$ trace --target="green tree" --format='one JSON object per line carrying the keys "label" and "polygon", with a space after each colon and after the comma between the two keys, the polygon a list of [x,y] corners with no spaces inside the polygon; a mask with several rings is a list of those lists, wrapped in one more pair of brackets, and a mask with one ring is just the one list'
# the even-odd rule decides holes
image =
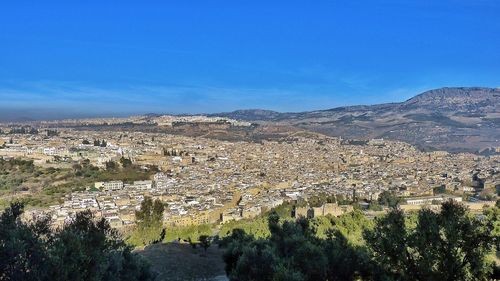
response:
{"label": "green tree", "polygon": [[272,249],[266,241],[262,240],[257,240],[247,247],[243,248],[242,254],[239,258],[235,268],[229,275],[230,280],[249,281],[257,280],[268,281],[272,281],[275,272],[274,265],[276,262],[276,258]]}
{"label": "green tree", "polygon": [[207,251],[207,250],[211,245],[211,241],[209,236],[207,235],[202,235],[199,237],[200,245],[200,246],[204,248],[205,251]]}
{"label": "green tree", "polygon": [[158,199],[153,201],[151,197],[146,196],[141,203],[140,210],[136,211],[135,216],[136,214],[137,225],[144,228],[156,226],[161,226],[163,218],[164,206],[162,202]]}
{"label": "green tree", "polygon": [[435,195],[438,194],[442,194],[446,193],[446,187],[445,185],[441,185],[433,188],[433,192]]}
{"label": "green tree", "polygon": [[364,280],[370,280],[372,273],[371,262],[367,253],[363,246],[353,246],[340,230],[332,229],[327,232],[327,238],[323,243],[323,249],[328,261],[327,272],[328,280],[357,280],[361,278]]}
{"label": "green tree", "polygon": [[491,234],[491,227],[486,222],[471,216],[465,206],[450,200],[442,204],[441,211],[437,213],[427,209],[419,210],[416,227],[410,227],[402,210],[393,209],[387,216],[376,220],[375,228],[365,232],[365,238],[371,254],[376,264],[383,269],[386,275],[398,280],[488,280],[492,268],[485,258],[492,248],[494,239]]}
{"label": "green tree", "polygon": [[387,206],[393,208],[397,206],[401,203],[402,200],[399,198],[393,193],[389,191],[384,191],[379,195],[378,199],[378,203],[381,205]]}
{"label": "green tree", "polygon": [[358,254],[358,249],[352,247],[338,230],[326,240],[319,239],[316,234],[316,230],[310,224],[309,220],[302,218],[295,221],[280,221],[280,217],[276,212],[272,212],[268,217],[270,236],[266,239],[255,240],[241,230],[234,230],[230,237],[223,239],[221,245],[226,248],[224,259],[226,263],[226,271],[231,280],[297,280],[306,281],[337,280],[353,280],[359,276],[361,271],[358,267],[358,261],[365,261]]}
{"label": "green tree", "polygon": [[4,211],[0,217],[0,280],[47,280],[49,274],[43,269],[50,268],[51,264],[50,258],[46,250],[47,244],[43,238],[50,239],[51,233],[47,226],[49,225],[41,222],[29,225],[22,222],[20,218],[23,212],[24,206],[20,203],[13,203]]}
{"label": "green tree", "polygon": [[57,230],[50,228],[50,219],[46,217],[38,219],[28,223],[21,220],[23,205],[19,203],[13,203],[0,215],[0,280],[37,280],[42,281],[57,280],[73,280],[77,281],[92,280],[154,280],[149,267],[140,257],[132,253],[130,248],[120,238],[117,231],[112,229],[105,219],[96,219],[90,211],[78,213],[72,222]]}
{"label": "green tree", "polygon": [[151,197],[145,197],[141,204],[140,210],[135,212],[137,226],[135,230],[132,234],[129,241],[133,244],[145,246],[154,243],[159,243],[164,239],[166,232],[164,228],[162,228],[163,220],[164,204],[158,199],[153,201]]}
{"label": "green tree", "polygon": [[382,211],[383,209],[381,205],[376,201],[373,201],[369,203],[368,208],[369,210],[374,211]]}
{"label": "green tree", "polygon": [[[144,264],[136,264],[135,257],[131,254],[131,250],[121,239],[118,232],[110,227],[105,219],[96,220],[90,211],[86,211],[78,213],[72,223],[67,225],[55,238],[54,245],[50,250],[54,265],[52,276],[58,276],[55,280],[109,280],[106,276],[112,277],[116,280],[122,280],[126,278],[133,278],[130,280],[140,280],[144,278],[148,279],[152,276],[147,272]],[[124,267],[124,264],[133,265],[138,267],[138,271]]]}
{"label": "green tree", "polygon": [[243,250],[246,246],[254,241],[253,236],[246,234],[244,230],[238,229],[234,229],[231,233],[231,235],[222,239],[219,246],[225,248],[225,250],[223,254],[223,258],[225,262],[225,271],[229,274],[233,272],[239,259],[243,254]]}
{"label": "green tree", "polygon": [[111,160],[105,163],[106,169],[108,171],[113,171],[117,170],[118,167],[116,162],[115,162]]}
{"label": "green tree", "polygon": [[[494,241],[496,256],[497,259],[500,259],[500,200],[497,200],[495,207],[485,209],[484,214],[486,216],[489,225],[492,230],[491,234],[492,234]],[[496,280],[500,279],[500,265],[496,264],[492,278],[492,279]]]}
{"label": "green tree", "polygon": [[122,157],[120,158],[120,162],[123,168],[127,168],[132,166],[133,165],[131,159]]}

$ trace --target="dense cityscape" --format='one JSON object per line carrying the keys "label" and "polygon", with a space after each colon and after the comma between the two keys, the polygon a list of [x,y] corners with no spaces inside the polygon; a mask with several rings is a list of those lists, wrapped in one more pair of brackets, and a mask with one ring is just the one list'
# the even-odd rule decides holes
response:
{"label": "dense cityscape", "polygon": [[[90,130],[37,128],[26,125],[18,127],[6,124],[1,129],[4,134],[0,139],[0,155],[4,161],[18,158],[32,161],[37,166],[68,169],[89,165],[104,170],[113,169],[117,166],[132,165],[149,172],[149,178],[128,182],[121,180],[99,182],[74,188],[55,201],[61,203],[31,209],[29,214],[36,215],[49,212],[55,224],[61,226],[81,210],[90,209],[108,220],[113,227],[134,225],[136,212],[145,196],[165,202],[164,225],[183,226],[219,223],[256,217],[286,202],[308,201],[308,198],[320,195],[325,197],[332,196],[340,203],[349,204],[359,202],[367,212],[371,212],[370,202],[376,202],[382,192],[387,191],[405,200],[401,208],[416,209],[424,205],[439,204],[444,197],[466,202],[473,209],[480,211],[484,205],[494,205],[500,182],[500,156],[480,156],[468,153],[449,153],[444,151],[422,152],[406,143],[381,139],[372,139],[368,141],[355,141],[321,135],[291,134],[281,139],[257,142],[231,142],[205,138],[133,131],[94,131]],[[233,126],[251,126],[251,124],[228,119],[198,116],[188,117],[160,116],[153,121],[163,126],[171,126],[175,122],[212,123],[228,122]],[[83,123],[87,125],[135,123],[141,122],[140,116],[131,118],[74,120],[54,122],[58,125]],[[41,191],[37,188],[21,185],[1,194],[6,197],[20,198]],[[46,126],[47,121],[38,126]]]}

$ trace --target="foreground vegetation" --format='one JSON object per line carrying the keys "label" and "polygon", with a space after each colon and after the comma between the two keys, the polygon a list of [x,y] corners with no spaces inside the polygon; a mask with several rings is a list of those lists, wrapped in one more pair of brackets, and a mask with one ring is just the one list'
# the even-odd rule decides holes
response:
{"label": "foreground vegetation", "polygon": [[[210,226],[200,226],[180,229],[164,228],[161,223],[164,206],[161,202],[146,198],[137,212],[137,227],[127,242],[147,247],[141,253],[145,258],[166,257],[176,259],[160,252],[166,249],[184,255],[184,260],[196,259],[198,264],[215,264],[203,260],[223,258],[227,275],[233,281],[261,281],[382,280],[491,280],[499,277],[499,270],[492,260],[500,249],[500,205],[486,210],[483,216],[472,216],[464,205],[451,201],[443,203],[439,213],[425,209],[416,213],[406,214],[395,207],[386,215],[370,220],[359,210],[336,217],[301,218],[294,220],[289,216],[292,205],[284,205],[274,210],[267,216],[248,221],[233,222],[214,229]],[[49,229],[50,219],[40,218],[27,222],[22,221],[23,205],[15,202],[0,215],[0,280],[154,280],[150,268],[103,219],[97,220],[89,211],[79,213],[72,222],[57,230]],[[170,278],[176,271],[163,260],[151,260],[156,271]],[[161,245],[172,238],[177,239],[183,235],[187,235],[189,243],[167,248]],[[222,250],[214,251],[217,243]]]}
{"label": "foreground vegetation", "polygon": [[[451,201],[442,204],[440,212],[423,209],[418,212],[406,213],[394,207],[389,213],[374,220],[367,219],[359,209],[338,217],[325,216],[308,220],[303,218],[295,220],[290,217],[291,205],[286,204],[272,211],[269,215],[250,220],[234,221],[218,227],[205,225],[186,228],[163,228],[159,226],[147,228],[149,232],[140,232],[141,226],[136,231],[136,237],[142,237],[142,246],[180,238],[189,242],[193,247],[202,246],[209,249],[211,242],[216,242],[223,248],[227,274],[233,281],[272,280],[430,280],[489,280],[499,277],[499,268],[494,262],[496,254],[500,248],[500,205],[486,210],[482,216],[471,215],[464,205]],[[210,232],[214,235],[211,239],[206,239]],[[148,240],[143,238],[152,235]],[[151,202],[146,205],[154,206]],[[140,209],[148,210],[152,207]]]}
{"label": "foreground vegetation", "polygon": [[87,211],[79,213],[73,221],[60,229],[54,230],[50,228],[50,220],[46,218],[40,218],[28,223],[21,220],[23,205],[15,202],[0,215],[0,280],[30,280],[44,281],[71,280],[75,281],[104,280],[154,280],[149,267],[140,257],[133,253],[131,247],[127,246],[116,231],[111,228],[105,219],[96,220],[91,212]]}
{"label": "foreground vegetation", "polygon": [[373,228],[361,222],[365,218],[356,214],[343,218],[353,220],[343,227],[351,227],[356,220],[362,231],[362,240],[354,241],[336,227],[328,229],[322,238],[314,222],[302,218],[295,221],[281,221],[277,213],[271,213],[268,220],[270,235],[265,238],[256,238],[239,229],[235,229],[230,236],[222,240],[221,245],[226,248],[224,259],[226,263],[226,271],[231,280],[237,281],[264,280],[298,280],[302,281],[341,280],[488,280],[498,277],[498,269],[487,256],[499,248],[499,206],[486,212],[485,218],[477,218],[469,214],[465,206],[452,201],[443,203],[440,213],[424,209],[413,216],[408,217],[400,210],[394,209],[385,216],[375,220]]}
{"label": "foreground vegetation", "polygon": [[[155,242],[189,241],[198,243],[201,236],[211,236],[216,240],[230,236],[235,229],[239,229],[255,238],[268,238],[271,234],[268,224],[268,216],[265,214],[254,218],[228,222],[221,225],[217,224],[206,224],[180,227],[170,226],[165,229],[158,220],[150,224],[141,222],[133,230],[125,233],[126,241],[131,245],[135,247],[143,247],[151,244]],[[326,238],[328,231],[332,229],[338,230],[349,239],[349,241],[355,244],[363,244],[362,232],[366,229],[373,227],[373,221],[365,217],[359,209],[353,212],[347,213],[339,217],[331,216],[318,217],[310,220],[311,226],[314,227],[317,236],[321,238]],[[290,203],[285,203],[272,210],[282,221],[288,221],[293,222],[294,218],[291,216],[294,205]],[[150,198],[146,197],[142,204],[139,212],[149,214],[152,216],[161,217],[158,214],[154,215],[151,211],[152,204],[162,204],[158,201],[154,203]],[[154,221],[151,217],[144,221]],[[158,206],[156,210],[161,210]],[[164,235],[161,235],[164,229]]]}

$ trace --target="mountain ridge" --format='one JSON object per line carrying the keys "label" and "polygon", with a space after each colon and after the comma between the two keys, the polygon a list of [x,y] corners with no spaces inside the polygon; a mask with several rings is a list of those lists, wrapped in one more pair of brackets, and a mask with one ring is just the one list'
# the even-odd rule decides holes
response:
{"label": "mountain ridge", "polygon": [[367,109],[376,109],[399,105],[408,105],[417,103],[432,97],[435,99],[439,98],[443,99],[443,96],[449,95],[456,96],[456,91],[470,97],[473,92],[487,92],[493,95],[497,94],[496,98],[500,98],[500,88],[476,87],[441,87],[443,88],[432,89],[416,95],[402,102],[395,102],[367,105],[362,104],[358,105],[341,106],[332,108],[308,111],[290,112],[282,112],[265,109],[240,109],[229,112],[213,113],[206,115],[209,116],[213,116],[233,118],[239,120],[249,121],[264,120],[262,119],[254,119],[251,117],[259,116],[264,117],[280,115],[290,115],[319,112],[340,111],[348,110],[347,111]]}
{"label": "mountain ridge", "polygon": [[223,113],[210,114],[209,116],[219,116],[238,120],[262,123],[276,123],[289,125],[332,136],[339,136],[358,139],[383,138],[405,141],[426,149],[442,149],[452,151],[468,151],[475,152],[494,147],[500,147],[500,88],[472,87],[444,87],[423,92],[403,102],[386,103],[371,105],[361,105],[345,106],[322,110],[299,112],[281,112],[259,109],[254,110],[249,109]]}

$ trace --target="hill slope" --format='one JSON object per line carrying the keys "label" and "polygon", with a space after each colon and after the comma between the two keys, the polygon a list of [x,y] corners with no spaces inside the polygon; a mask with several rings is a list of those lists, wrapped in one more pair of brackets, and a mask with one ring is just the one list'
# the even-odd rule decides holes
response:
{"label": "hill slope", "polygon": [[490,147],[500,147],[500,89],[473,87],[462,87],[460,88],[444,88],[427,91],[404,102],[364,106],[365,105],[342,107],[327,110],[293,113],[281,113],[264,110],[243,110],[227,113],[213,114],[240,120],[286,124],[329,135],[360,139],[381,138],[400,140],[414,144],[425,149],[443,149],[451,151],[480,151]]}

